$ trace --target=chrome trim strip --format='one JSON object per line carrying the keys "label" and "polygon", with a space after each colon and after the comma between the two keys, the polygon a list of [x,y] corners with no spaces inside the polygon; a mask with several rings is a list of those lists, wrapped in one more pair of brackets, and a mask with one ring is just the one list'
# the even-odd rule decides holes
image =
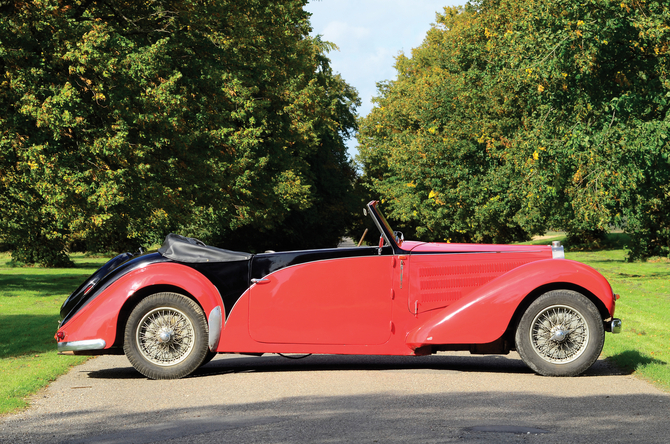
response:
{"label": "chrome trim strip", "polygon": [[216,306],[209,314],[209,319],[208,323],[209,327],[209,338],[208,343],[210,351],[215,351],[219,344],[222,327],[222,311],[220,306]]}
{"label": "chrome trim strip", "polygon": [[411,256],[423,257],[428,256],[460,255],[487,254],[487,255],[504,254],[522,254],[539,253],[546,252],[546,250],[540,249],[534,250],[520,250],[498,251],[494,250],[478,251],[465,251],[443,252],[433,252],[435,251],[425,252],[408,251],[400,254]]}
{"label": "chrome trim strip", "polygon": [[73,351],[96,350],[100,350],[105,348],[106,342],[102,339],[94,339],[92,340],[88,340],[68,342],[60,342],[57,344],[58,348],[58,352]]}

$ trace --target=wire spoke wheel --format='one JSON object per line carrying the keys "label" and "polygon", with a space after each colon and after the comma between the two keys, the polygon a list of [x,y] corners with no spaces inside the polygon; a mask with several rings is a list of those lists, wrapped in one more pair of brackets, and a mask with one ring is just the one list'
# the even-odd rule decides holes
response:
{"label": "wire spoke wheel", "polygon": [[529,305],[518,323],[515,335],[515,347],[524,362],[537,373],[546,376],[576,376],[587,370],[598,359],[604,343],[604,334],[603,317],[595,304],[581,293],[570,290],[552,290],[542,295]]}
{"label": "wire spoke wheel", "polygon": [[589,332],[588,325],[584,317],[577,311],[570,307],[564,305],[550,306],[539,313],[533,321],[530,336],[531,343],[535,351],[548,362],[562,364],[572,362],[584,353],[588,345],[589,339]]}
{"label": "wire spoke wheel", "polygon": [[151,311],[144,316],[137,331],[136,339],[139,350],[147,360],[157,365],[168,366],[177,364],[185,359],[191,351],[194,345],[195,330],[188,317],[180,311],[169,307],[161,307]]}
{"label": "wire spoke wheel", "polygon": [[138,303],[131,313],[126,324],[123,349],[131,364],[141,373],[151,379],[175,379],[189,375],[201,365],[209,355],[208,344],[208,327],[206,318],[202,309],[196,302],[185,296],[175,293],[164,292],[148,296]]}

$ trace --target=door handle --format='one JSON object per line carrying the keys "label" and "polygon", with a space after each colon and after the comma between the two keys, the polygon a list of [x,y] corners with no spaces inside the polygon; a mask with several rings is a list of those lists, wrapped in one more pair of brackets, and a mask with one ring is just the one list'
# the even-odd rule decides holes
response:
{"label": "door handle", "polygon": [[253,278],[252,277],[251,282],[257,284],[255,283],[269,282],[269,279],[261,278],[259,279]]}

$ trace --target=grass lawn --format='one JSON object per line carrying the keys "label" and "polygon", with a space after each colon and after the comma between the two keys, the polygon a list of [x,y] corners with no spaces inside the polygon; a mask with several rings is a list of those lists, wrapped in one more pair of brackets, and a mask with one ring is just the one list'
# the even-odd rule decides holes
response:
{"label": "grass lawn", "polygon": [[[25,399],[73,366],[84,361],[85,357],[57,356],[54,338],[61,304],[77,286],[108,259],[102,258],[88,258],[83,255],[74,255],[75,269],[49,269],[36,267],[12,268],[8,267],[9,255],[0,253],[0,415],[13,412],[27,405]],[[625,251],[620,248],[591,252],[567,252],[565,257],[588,264],[600,271],[610,282],[615,292],[621,295],[615,315],[623,320],[623,332],[617,335],[607,334],[603,355],[614,361],[620,368],[655,384],[664,390],[670,391],[670,331],[666,328],[670,323],[670,260],[662,259],[631,263],[625,262]],[[543,244],[562,239],[558,233],[557,237],[533,242]]]}
{"label": "grass lawn", "polygon": [[[619,335],[606,334],[605,345],[602,354],[617,364],[620,368],[652,383],[670,393],[670,332],[667,327],[670,323],[670,261],[666,258],[652,258],[645,262],[625,262],[626,253],[623,247],[630,240],[624,233],[609,234],[602,250],[592,251],[572,251],[566,245],[566,258],[585,263],[596,269],[608,279],[615,293],[622,297],[617,301],[615,316],[623,320],[623,331]],[[548,244],[555,240],[565,242],[564,233],[550,233],[544,239],[532,241],[527,244]]]}
{"label": "grass lawn", "polygon": [[35,267],[11,268],[7,266],[10,259],[9,254],[0,254],[0,415],[17,410],[26,406],[26,396],[34,393],[73,366],[84,361],[85,357],[57,356],[55,336],[58,324],[60,306],[67,296],[87,277],[108,260],[103,258],[87,258],[82,255],[72,256],[77,267],[69,269],[51,269]]}
{"label": "grass lawn", "polygon": [[623,332],[617,335],[607,334],[603,354],[613,360],[619,367],[653,383],[666,391],[670,391],[670,334],[668,328],[670,321],[670,260],[660,259],[643,262],[625,263],[625,251],[619,249],[590,252],[574,252],[565,254],[567,258],[585,263],[597,269],[608,279],[614,291],[622,297],[617,302],[615,316],[623,320]]}

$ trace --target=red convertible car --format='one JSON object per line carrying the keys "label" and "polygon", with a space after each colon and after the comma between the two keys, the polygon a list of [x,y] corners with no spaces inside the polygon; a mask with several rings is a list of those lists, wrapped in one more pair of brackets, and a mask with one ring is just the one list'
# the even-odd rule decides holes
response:
{"label": "red convertible car", "polygon": [[604,277],[587,265],[564,259],[563,248],[557,242],[550,246],[455,244],[405,241],[400,232],[394,232],[373,201],[365,208],[380,232],[379,246],[372,246],[249,254],[210,247],[193,239],[170,234],[158,252],[136,255],[125,253],[112,259],[89,278],[61,305],[62,320],[56,335],[59,352],[79,354],[125,354],[135,368],[150,379],[184,378],[219,353],[261,354],[266,353],[361,354],[372,355],[428,355],[438,351],[465,350],[479,354],[505,354],[515,349],[527,365],[541,375],[572,376],[584,372],[598,359],[606,332],[619,333],[622,321],[613,317],[617,297]]}

